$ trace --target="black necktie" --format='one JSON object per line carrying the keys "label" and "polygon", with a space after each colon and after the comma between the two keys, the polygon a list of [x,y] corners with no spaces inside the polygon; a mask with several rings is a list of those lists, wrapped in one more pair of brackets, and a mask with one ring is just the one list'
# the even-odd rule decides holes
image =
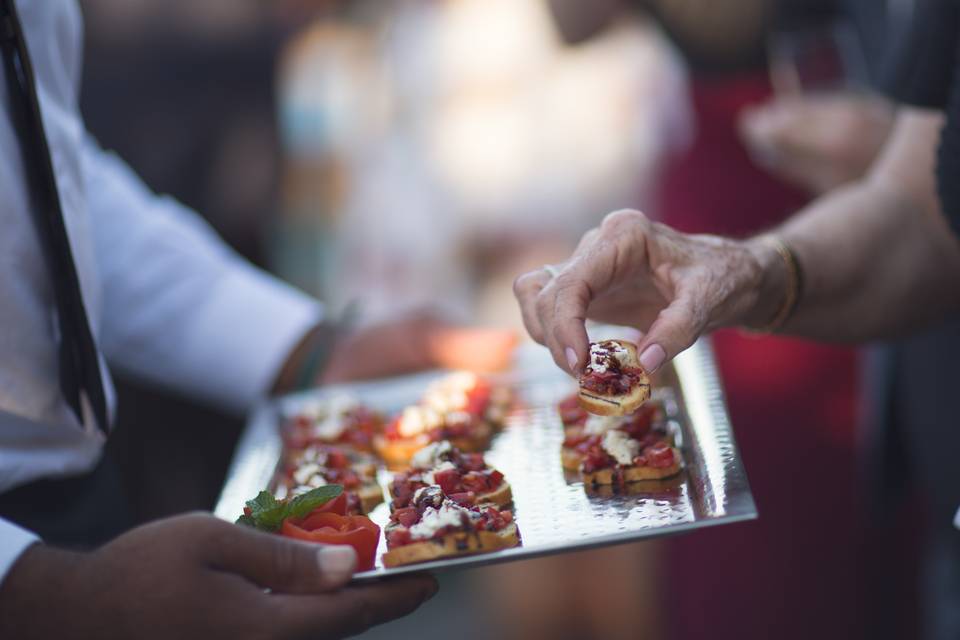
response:
{"label": "black necktie", "polygon": [[0,47],[3,53],[12,118],[20,144],[31,195],[31,208],[36,229],[43,249],[53,288],[59,332],[59,360],[60,386],[67,401],[82,424],[83,416],[81,396],[86,395],[98,426],[106,434],[108,427],[107,409],[97,349],[93,339],[69,242],[36,92],[35,81],[22,26],[13,0],[0,0]]}

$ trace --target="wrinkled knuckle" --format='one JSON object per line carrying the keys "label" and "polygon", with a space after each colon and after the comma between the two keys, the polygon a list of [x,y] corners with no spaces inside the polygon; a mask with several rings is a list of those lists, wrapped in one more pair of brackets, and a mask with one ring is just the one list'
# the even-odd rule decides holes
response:
{"label": "wrinkled knuckle", "polygon": [[604,219],[600,229],[607,233],[621,233],[636,227],[645,228],[649,223],[649,219],[640,211],[628,209],[624,209],[610,213]]}
{"label": "wrinkled knuckle", "polygon": [[574,292],[580,284],[579,278],[568,272],[559,273],[554,280],[554,285],[557,291],[557,296],[565,296]]}
{"label": "wrinkled knuckle", "polygon": [[533,283],[533,278],[534,276],[532,272],[527,272],[515,278],[513,285],[513,291],[516,297],[523,297],[531,290]]}
{"label": "wrinkled knuckle", "polygon": [[538,295],[535,300],[534,305],[536,312],[541,319],[546,318],[552,311],[554,304],[554,296],[547,294],[546,290]]}
{"label": "wrinkled knuckle", "polygon": [[202,538],[214,535],[219,531],[222,531],[221,526],[222,522],[206,513],[199,512],[192,512],[180,517],[183,524],[191,530],[196,538]]}

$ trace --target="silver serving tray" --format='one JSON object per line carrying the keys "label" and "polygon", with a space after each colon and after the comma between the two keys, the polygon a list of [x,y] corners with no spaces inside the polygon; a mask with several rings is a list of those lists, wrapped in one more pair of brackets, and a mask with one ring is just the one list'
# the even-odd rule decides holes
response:
{"label": "silver serving tray", "polygon": [[[486,457],[491,465],[502,471],[512,486],[516,519],[523,546],[502,551],[387,569],[379,561],[386,548],[382,535],[376,569],[356,575],[356,581],[416,571],[471,567],[623,543],[757,518],[757,513],[725,407],[724,398],[709,342],[703,339],[676,359],[673,365],[655,379],[654,397],[662,401],[684,458],[685,470],[675,479],[635,483],[625,491],[588,491],[575,476],[563,471],[559,458],[563,432],[555,404],[575,389],[575,383],[555,366],[545,349],[533,345],[519,350],[513,371],[495,378],[495,382],[513,387],[519,405],[509,413],[505,429],[496,436]],[[214,514],[232,522],[242,511],[245,502],[270,483],[282,449],[277,424],[307,400],[333,393],[350,392],[372,407],[391,414],[416,401],[429,381],[444,373],[437,371],[389,379],[331,387],[285,397],[259,406],[252,415],[240,441]],[[369,516],[383,527],[388,521],[388,507],[382,503]],[[382,469],[379,480],[385,489],[391,473]]]}

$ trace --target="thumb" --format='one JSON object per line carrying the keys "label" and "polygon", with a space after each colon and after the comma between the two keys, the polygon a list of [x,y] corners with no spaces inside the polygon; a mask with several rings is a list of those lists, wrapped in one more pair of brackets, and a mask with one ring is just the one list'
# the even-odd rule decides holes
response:
{"label": "thumb", "polygon": [[692,345],[704,330],[705,325],[701,319],[702,314],[698,313],[697,307],[691,295],[678,295],[669,306],[661,311],[638,346],[639,360],[643,369],[649,373],[655,372],[664,364]]}
{"label": "thumb", "polygon": [[327,545],[297,541],[277,535],[268,534],[246,527],[223,523],[229,530],[215,537],[212,558],[214,566],[221,570],[238,574],[262,587],[271,589],[278,592],[308,594],[335,590],[349,582],[354,572],[357,560],[353,547],[341,545]]}

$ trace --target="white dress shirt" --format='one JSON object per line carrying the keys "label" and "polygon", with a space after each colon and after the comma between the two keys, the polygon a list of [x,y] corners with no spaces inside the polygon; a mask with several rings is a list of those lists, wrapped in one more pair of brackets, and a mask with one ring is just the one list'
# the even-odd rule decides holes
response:
{"label": "white dress shirt", "polygon": [[[93,333],[105,362],[150,382],[241,412],[265,394],[289,350],[322,317],[319,303],[248,264],[227,247],[201,219],[177,202],[152,194],[120,159],[100,149],[86,131],[78,109],[82,46],[82,18],[74,0],[18,0],[17,4],[36,76],[37,89],[67,229]],[[0,493],[41,477],[69,476],[92,469],[99,459],[104,438],[93,424],[79,425],[60,392],[52,289],[31,214],[21,151],[11,120],[6,78],[0,81],[0,322]],[[25,547],[37,537],[0,518],[0,581]],[[107,372],[104,386],[113,414],[114,391]],[[4,414],[24,417],[30,420],[4,420]]]}

